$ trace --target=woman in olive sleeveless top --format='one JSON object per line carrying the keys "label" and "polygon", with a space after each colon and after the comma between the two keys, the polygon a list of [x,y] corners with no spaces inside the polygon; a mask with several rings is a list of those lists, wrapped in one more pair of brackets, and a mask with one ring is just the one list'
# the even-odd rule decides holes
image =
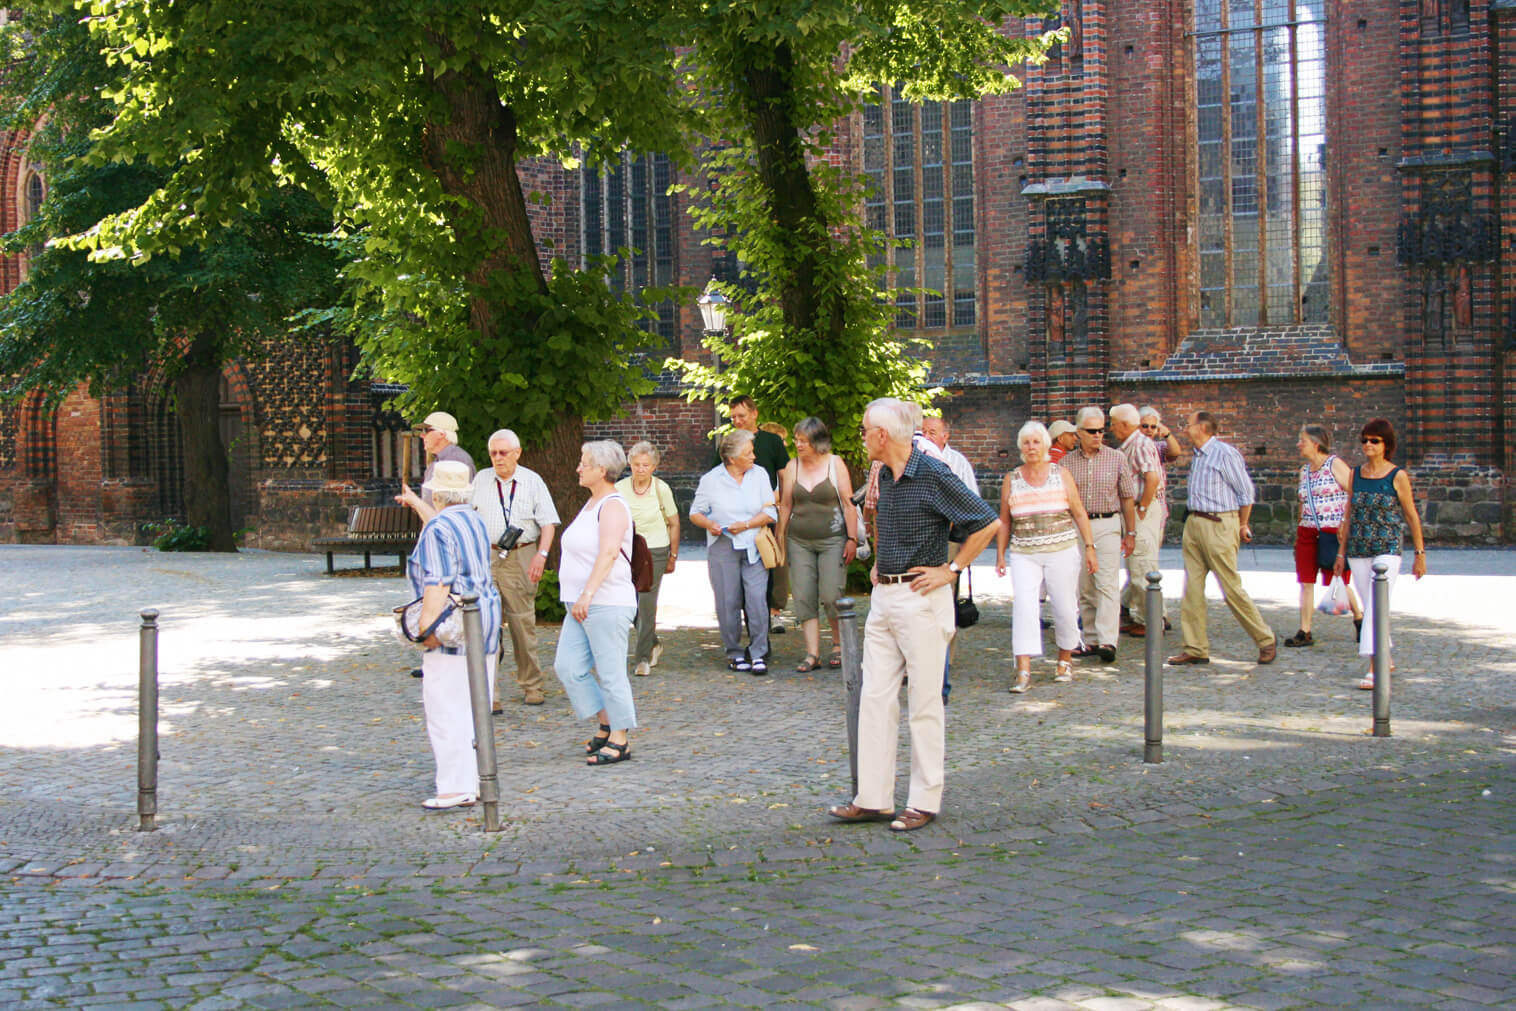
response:
{"label": "woman in olive sleeveless top", "polygon": [[795,615],[802,625],[807,653],[795,670],[806,673],[820,667],[819,609],[825,607],[832,630],[833,647],[828,666],[841,667],[836,601],[843,591],[846,567],[854,558],[857,545],[857,512],[850,501],[852,490],[848,469],[831,451],[831,436],[826,424],[811,416],[794,427],[795,456],[781,472],[778,531],[781,542],[785,543]]}
{"label": "woman in olive sleeveless top", "polygon": [[[1409,475],[1390,460],[1396,444],[1395,430],[1388,421],[1379,417],[1365,424],[1360,437],[1365,463],[1354,469],[1347,487],[1349,499],[1340,530],[1340,548],[1333,572],[1340,575],[1347,567],[1365,612],[1359,639],[1359,656],[1373,657],[1373,634],[1372,565],[1378,561],[1387,564],[1388,589],[1392,592],[1400,568],[1404,528],[1409,528],[1415,551],[1412,572],[1418,580],[1426,574],[1426,557],[1423,535]],[[1372,661],[1367,674],[1357,683],[1360,689],[1371,690],[1374,685]]]}

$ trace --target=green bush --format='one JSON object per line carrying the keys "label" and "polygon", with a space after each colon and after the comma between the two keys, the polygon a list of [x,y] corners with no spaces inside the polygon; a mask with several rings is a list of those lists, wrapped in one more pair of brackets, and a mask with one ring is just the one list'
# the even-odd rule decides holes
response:
{"label": "green bush", "polygon": [[535,602],[536,619],[540,622],[561,622],[567,612],[559,598],[559,585],[558,574],[556,570],[549,569],[544,571],[537,587]]}
{"label": "green bush", "polygon": [[158,550],[166,552],[175,551],[187,552],[208,550],[210,542],[209,530],[205,527],[187,525],[176,519],[170,518],[157,522],[151,522],[143,524],[144,531],[153,537],[152,543]]}

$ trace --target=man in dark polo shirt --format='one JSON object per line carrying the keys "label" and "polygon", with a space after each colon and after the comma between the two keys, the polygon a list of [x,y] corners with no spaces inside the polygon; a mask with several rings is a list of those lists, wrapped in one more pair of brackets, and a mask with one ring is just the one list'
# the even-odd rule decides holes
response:
{"label": "man in dark polo shirt", "polygon": [[[863,643],[863,682],[858,724],[858,792],[852,803],[831,807],[828,814],[842,821],[890,820],[892,831],[911,831],[930,823],[940,810],[944,778],[944,710],[941,691],[946,651],[954,630],[953,584],[957,574],[978,556],[1000,525],[994,510],[941,463],[912,445],[913,421],[905,403],[891,397],[869,403],[860,435],[871,460],[881,461],[877,518],[877,548],[870,580],[874,583]],[[894,805],[900,686],[909,677],[908,718],[912,754],[908,806],[896,816]],[[948,529],[953,524],[967,536],[949,561]]]}

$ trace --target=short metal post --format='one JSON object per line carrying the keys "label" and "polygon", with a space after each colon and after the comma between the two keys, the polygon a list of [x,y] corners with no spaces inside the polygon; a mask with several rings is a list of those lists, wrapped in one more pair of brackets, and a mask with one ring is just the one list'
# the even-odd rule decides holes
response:
{"label": "short metal post", "polygon": [[858,723],[862,684],[861,651],[854,597],[840,597],[836,603],[841,634],[842,666],[844,684],[847,695],[846,724],[852,788],[852,796],[856,797],[858,789]]}
{"label": "short metal post", "polygon": [[139,737],[137,809],[139,817],[139,831],[148,832],[156,830],[158,763],[159,758],[158,735],[158,610],[149,608],[140,612],[142,623],[139,634]]}
{"label": "short metal post", "polygon": [[492,711],[484,646],[485,638],[477,594],[465,594],[461,596],[467,672],[474,728],[476,759],[479,776],[479,794],[483,807],[485,832],[501,831],[499,813],[499,791]]}
{"label": "short metal post", "polygon": [[1373,654],[1372,664],[1374,683],[1372,694],[1373,726],[1372,734],[1376,737],[1391,737],[1390,710],[1389,596],[1388,564],[1376,560],[1372,566],[1373,576],[1371,589],[1373,605],[1372,628]]}
{"label": "short metal post", "polygon": [[1144,724],[1145,732],[1144,763],[1161,763],[1163,759],[1163,600],[1160,571],[1153,571],[1146,574],[1147,585],[1145,607],[1146,638],[1145,645],[1145,667]]}

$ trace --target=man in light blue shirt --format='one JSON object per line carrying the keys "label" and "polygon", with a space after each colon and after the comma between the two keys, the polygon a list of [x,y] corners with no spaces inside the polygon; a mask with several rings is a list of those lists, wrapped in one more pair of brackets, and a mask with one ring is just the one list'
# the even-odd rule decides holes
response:
{"label": "man in light blue shirt", "polygon": [[1200,410],[1191,414],[1185,430],[1195,448],[1187,492],[1188,513],[1183,530],[1183,556],[1187,573],[1181,607],[1182,652],[1168,658],[1170,665],[1207,664],[1210,658],[1206,624],[1205,579],[1213,571],[1222,587],[1225,604],[1259,648],[1258,664],[1271,664],[1277,656],[1277,638],[1243,588],[1236,564],[1240,545],[1253,539],[1248,521],[1254,501],[1254,488],[1240,451],[1216,438],[1217,426],[1211,413]]}

